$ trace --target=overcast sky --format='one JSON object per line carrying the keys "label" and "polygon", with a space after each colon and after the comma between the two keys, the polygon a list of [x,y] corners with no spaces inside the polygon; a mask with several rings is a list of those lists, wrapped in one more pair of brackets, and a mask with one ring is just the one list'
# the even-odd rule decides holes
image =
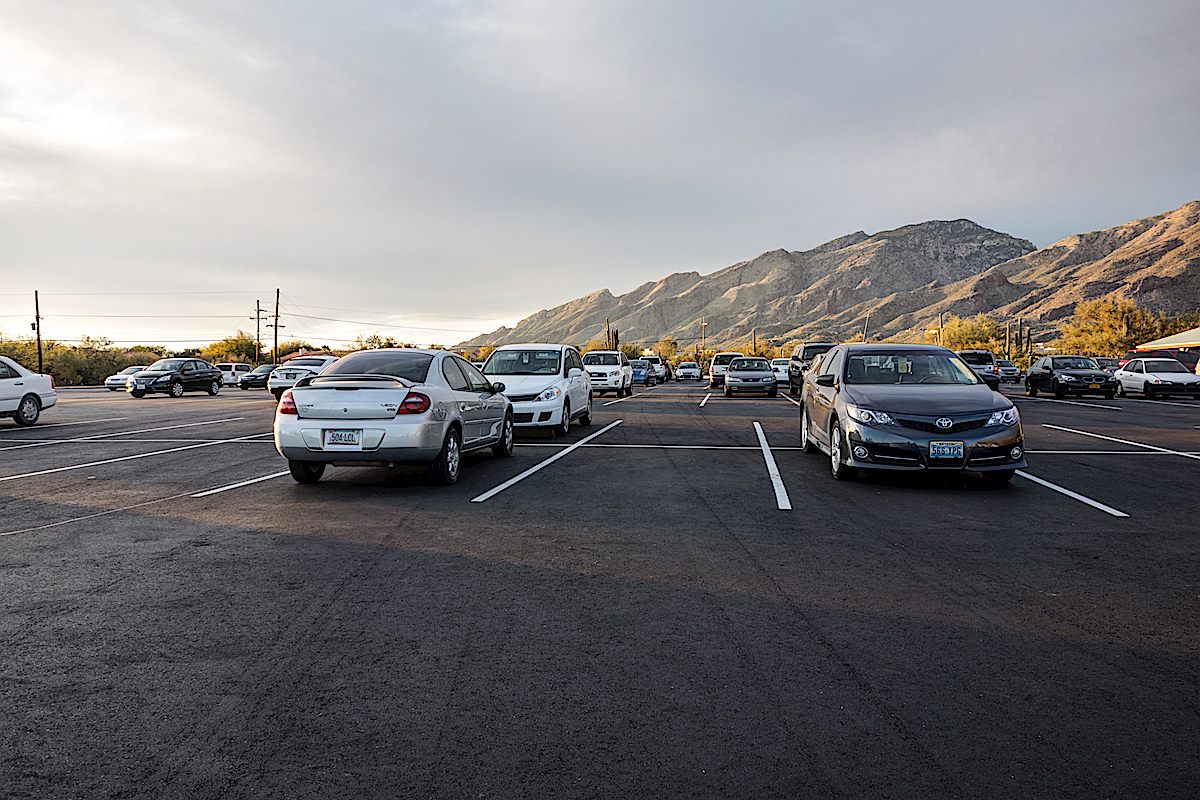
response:
{"label": "overcast sky", "polygon": [[[599,288],[620,292],[673,271],[709,272],[773,248],[804,249],[855,230],[876,231],[926,219],[964,217],[1044,245],[1062,236],[1168,210],[1200,196],[1200,4],[1194,1],[867,2],[571,0],[247,2],[0,1],[0,331],[27,332],[33,288],[41,289],[47,334],[68,339],[84,333],[157,340],[207,339],[247,326],[254,301],[283,289],[286,332],[314,340],[377,330],[424,342],[452,342]],[[295,314],[423,326],[410,330],[301,318]]]}

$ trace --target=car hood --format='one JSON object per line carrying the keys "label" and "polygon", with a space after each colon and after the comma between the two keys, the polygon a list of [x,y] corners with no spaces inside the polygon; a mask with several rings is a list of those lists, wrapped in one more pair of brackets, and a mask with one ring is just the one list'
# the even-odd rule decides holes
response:
{"label": "car hood", "polygon": [[1011,402],[984,384],[972,385],[938,385],[934,384],[882,385],[861,385],[845,384],[844,396],[847,402],[867,408],[886,412],[930,416],[942,414],[958,414],[1006,409],[1011,406]]}
{"label": "car hood", "polygon": [[505,394],[538,394],[544,389],[561,381],[561,377],[553,375],[499,375],[487,374],[486,377],[493,382],[502,382],[505,386]]}
{"label": "car hood", "polygon": [[1189,383],[1200,382],[1200,377],[1194,374],[1181,372],[1162,372],[1160,373],[1144,373],[1149,377],[1177,383]]}

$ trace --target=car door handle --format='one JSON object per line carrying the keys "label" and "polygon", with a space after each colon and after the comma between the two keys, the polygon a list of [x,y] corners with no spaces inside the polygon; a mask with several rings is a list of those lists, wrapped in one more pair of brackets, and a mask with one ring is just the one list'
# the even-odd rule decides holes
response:
{"label": "car door handle", "polygon": [[21,386],[23,385],[23,381],[17,381],[13,383],[17,386]]}

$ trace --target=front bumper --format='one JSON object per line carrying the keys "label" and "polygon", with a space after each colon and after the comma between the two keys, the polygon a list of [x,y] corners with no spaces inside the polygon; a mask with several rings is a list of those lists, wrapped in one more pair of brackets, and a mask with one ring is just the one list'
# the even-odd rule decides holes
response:
{"label": "front bumper", "polygon": [[1060,382],[1058,385],[1064,392],[1071,395],[1082,396],[1090,394],[1100,395],[1109,394],[1117,392],[1120,383],[1115,379],[1103,381],[1099,383],[1099,388],[1089,388],[1094,384],[1087,382]]}
{"label": "front bumper", "polygon": [[732,392],[770,392],[776,390],[778,383],[774,380],[768,381],[741,382],[731,381],[727,383],[727,388]]}
{"label": "front bumper", "polygon": [[[850,446],[850,465],[857,468],[903,471],[986,471],[1022,469],[1027,466],[1024,450],[1023,432],[1020,424],[1006,427],[987,427],[948,433],[932,433],[899,426],[873,427],[846,418],[843,423]],[[962,459],[930,458],[930,442],[963,442],[964,455]],[[866,458],[855,457],[854,450],[859,445],[868,450]],[[1020,447],[1020,457],[1012,458],[1012,449]]]}
{"label": "front bumper", "polygon": [[131,393],[135,391],[140,391],[146,394],[161,393],[167,393],[171,384],[169,381],[158,383],[153,383],[146,385],[140,385],[126,384],[125,388],[127,393]]}
{"label": "front bumper", "polygon": [[546,427],[559,425],[562,421],[563,403],[562,397],[547,401],[529,401],[513,402],[514,425],[518,427]]}
{"label": "front bumper", "polygon": [[623,388],[624,384],[624,376],[619,374],[615,376],[589,374],[592,388],[597,391],[608,391]]}
{"label": "front bumper", "polygon": [[[430,464],[439,454],[446,435],[446,422],[426,419],[400,422],[388,420],[332,420],[285,418],[277,417],[273,427],[274,439],[277,451],[288,460],[363,466],[401,464]],[[362,429],[362,450],[324,448],[324,430]]]}

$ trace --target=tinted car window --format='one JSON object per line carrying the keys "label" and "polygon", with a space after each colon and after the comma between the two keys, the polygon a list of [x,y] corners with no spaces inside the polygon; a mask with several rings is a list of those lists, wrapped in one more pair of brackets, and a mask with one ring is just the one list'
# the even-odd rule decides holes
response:
{"label": "tinted car window", "polygon": [[466,377],[472,390],[479,392],[491,391],[492,384],[480,370],[473,365],[462,360],[457,360],[458,365]]}
{"label": "tinted car window", "polygon": [[1,362],[0,363],[0,379],[8,379],[17,377],[16,373],[7,365]]}
{"label": "tinted car window", "polygon": [[286,362],[288,366],[320,366],[327,362],[322,358],[297,358]]}
{"label": "tinted car window", "polygon": [[801,360],[808,361],[816,356],[827,352],[833,348],[833,345],[808,345],[803,347],[800,357]]}
{"label": "tinted car window", "polygon": [[1187,369],[1180,361],[1162,360],[1144,361],[1147,371],[1154,373],[1188,373]]}
{"label": "tinted car window", "polygon": [[839,375],[843,361],[845,351],[839,350],[824,361],[823,367],[820,374],[826,374]]}
{"label": "tinted car window", "polygon": [[460,367],[453,358],[445,358],[442,363],[442,373],[450,387],[457,391],[468,391],[470,387],[467,379],[463,373]]}
{"label": "tinted car window", "polygon": [[416,352],[401,352],[380,350],[362,352],[349,355],[334,363],[323,372],[323,376],[365,374],[388,375],[419,383],[425,382],[433,355]]}
{"label": "tinted car window", "polygon": [[993,357],[990,353],[982,352],[975,352],[966,351],[958,353],[961,359],[967,363],[976,366],[990,365],[994,363]]}
{"label": "tinted car window", "polygon": [[1054,357],[1052,361],[1054,369],[1098,369],[1098,366],[1091,359],[1082,357]]}
{"label": "tinted car window", "polygon": [[1142,363],[1139,361],[1133,361],[1126,365],[1126,371],[1134,373],[1143,373]]}

